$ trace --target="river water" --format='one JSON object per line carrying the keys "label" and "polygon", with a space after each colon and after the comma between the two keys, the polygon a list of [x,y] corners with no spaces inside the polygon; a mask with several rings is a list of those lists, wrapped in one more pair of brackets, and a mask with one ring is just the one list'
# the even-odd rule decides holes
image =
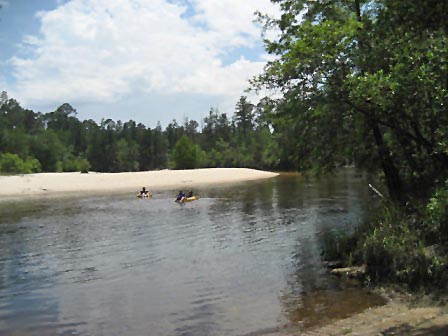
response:
{"label": "river water", "polygon": [[345,317],[371,306],[381,304],[381,299],[360,288],[344,284],[329,274],[320,258],[322,234],[330,230],[350,230],[362,220],[372,199],[364,179],[348,169],[337,176],[308,180],[296,175],[284,175],[271,179],[197,190],[200,200],[182,205],[172,202],[178,190],[155,192],[152,200],[140,200],[129,194],[75,198],[48,199],[0,204],[0,335],[265,335],[277,330],[304,329],[323,324],[332,319]]}

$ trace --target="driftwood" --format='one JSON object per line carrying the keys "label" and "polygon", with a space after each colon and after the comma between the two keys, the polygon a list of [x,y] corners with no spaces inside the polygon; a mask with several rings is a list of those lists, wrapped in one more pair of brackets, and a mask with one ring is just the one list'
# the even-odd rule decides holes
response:
{"label": "driftwood", "polygon": [[366,270],[366,266],[364,265],[363,265],[361,266],[354,267],[336,268],[332,270],[331,269],[331,274],[339,276],[343,276],[341,275],[347,276],[351,278],[354,278],[359,277],[365,274]]}
{"label": "driftwood", "polygon": [[374,187],[370,184],[367,185],[381,198],[384,198],[384,196]]}

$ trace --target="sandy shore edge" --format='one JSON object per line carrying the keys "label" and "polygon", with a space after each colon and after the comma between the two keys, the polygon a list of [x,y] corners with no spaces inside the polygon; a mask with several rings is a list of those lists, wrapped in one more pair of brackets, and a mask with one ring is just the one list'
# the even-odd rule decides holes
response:
{"label": "sandy shore edge", "polygon": [[397,335],[416,336],[448,336],[448,297],[444,296],[435,298],[430,296],[425,296],[393,292],[395,291],[388,289],[378,288],[373,290],[376,294],[384,297],[387,301],[385,305],[373,307],[367,309],[359,313],[343,319],[337,319],[327,324],[315,327],[305,331],[293,330],[296,328],[289,328],[289,330],[279,330],[275,332],[266,334],[266,336],[346,336],[344,335],[361,336]]}
{"label": "sandy shore edge", "polygon": [[82,174],[78,172],[68,173],[45,173],[5,176],[0,176],[0,199],[8,199],[32,197],[44,195],[48,196],[64,194],[79,195],[86,193],[106,193],[132,191],[138,192],[144,185],[149,191],[172,189],[187,189],[202,186],[234,183],[276,177],[277,173],[245,168],[211,168],[207,169],[181,170],[168,170],[137,172],[113,173],[101,173],[91,172],[87,174]]}
{"label": "sandy shore edge", "polygon": [[361,313],[348,318],[330,324],[305,333],[293,333],[288,336],[332,336],[355,335],[359,336],[396,335],[419,336],[444,336],[448,335],[448,312],[447,307],[429,303],[411,303],[411,299],[399,299],[395,298],[390,300],[386,305],[369,309]]}

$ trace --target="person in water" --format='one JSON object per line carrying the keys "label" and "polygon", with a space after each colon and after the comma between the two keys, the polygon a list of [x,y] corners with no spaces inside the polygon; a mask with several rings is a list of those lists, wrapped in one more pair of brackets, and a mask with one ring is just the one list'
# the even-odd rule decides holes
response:
{"label": "person in water", "polygon": [[187,198],[189,198],[193,197],[193,191],[190,191],[188,194]]}
{"label": "person in water", "polygon": [[141,197],[145,197],[143,198],[150,197],[153,195],[148,191],[147,191],[145,187],[142,187],[142,189],[139,194],[138,196]]}
{"label": "person in water", "polygon": [[185,193],[183,191],[179,191],[179,194],[177,196],[176,201],[183,201],[183,200],[185,197]]}

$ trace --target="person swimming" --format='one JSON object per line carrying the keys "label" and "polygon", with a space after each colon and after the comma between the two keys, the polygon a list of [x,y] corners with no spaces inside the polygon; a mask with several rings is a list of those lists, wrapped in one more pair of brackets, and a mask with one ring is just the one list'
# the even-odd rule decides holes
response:
{"label": "person swimming", "polygon": [[183,201],[183,200],[186,196],[184,192],[183,191],[179,191],[179,193],[176,198],[176,201]]}
{"label": "person swimming", "polygon": [[145,187],[142,187],[142,189],[137,196],[143,198],[151,197],[153,195],[148,191],[147,191]]}

